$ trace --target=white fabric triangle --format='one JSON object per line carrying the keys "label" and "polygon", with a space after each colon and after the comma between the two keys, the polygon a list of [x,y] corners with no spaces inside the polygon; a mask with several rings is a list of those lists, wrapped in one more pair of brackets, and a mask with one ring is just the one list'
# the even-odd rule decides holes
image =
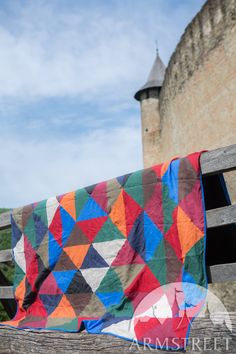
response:
{"label": "white fabric triangle", "polygon": [[24,250],[24,234],[22,234],[21,238],[19,240],[13,250],[14,259],[15,261],[18,265],[23,271],[25,274],[26,272],[26,262]]}
{"label": "white fabric triangle", "polygon": [[52,197],[48,199],[47,200],[46,205],[47,217],[48,223],[48,227],[49,227],[52,221],[56,211],[59,205],[60,205],[56,197]]}
{"label": "white fabric triangle", "polygon": [[109,269],[109,267],[104,267],[106,268],[94,268],[80,269],[81,272],[84,278],[91,288],[92,288],[93,292],[95,292],[99,286],[104,277]]}
{"label": "white fabric triangle", "polygon": [[111,241],[101,242],[93,243],[93,246],[96,250],[106,262],[109,266],[110,266],[113,261],[126,240],[125,238],[123,239],[118,239]]}

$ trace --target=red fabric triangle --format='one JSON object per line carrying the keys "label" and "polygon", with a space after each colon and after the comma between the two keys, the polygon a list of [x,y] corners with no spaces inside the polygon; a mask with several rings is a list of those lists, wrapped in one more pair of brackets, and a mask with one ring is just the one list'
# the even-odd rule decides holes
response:
{"label": "red fabric triangle", "polygon": [[152,167],[152,170],[155,171],[156,174],[158,178],[161,178],[161,172],[162,164],[160,165],[156,165]]}
{"label": "red fabric triangle", "polygon": [[142,211],[142,209],[130,195],[126,193],[125,189],[123,192],[124,203],[125,205],[126,227],[126,231],[127,237],[134,225],[135,221],[139,215]]}
{"label": "red fabric triangle", "polygon": [[61,207],[57,208],[56,212],[50,225],[49,230],[53,235],[55,239],[61,248],[62,246],[62,222],[61,217],[60,208]]}
{"label": "red fabric triangle", "polygon": [[118,253],[116,257],[112,263],[112,266],[118,266],[130,264],[143,264],[145,263],[143,259],[140,256],[130,245],[128,240],[126,240],[124,244]]}
{"label": "red fabric triangle", "polygon": [[156,225],[163,234],[164,220],[163,214],[162,195],[162,187],[161,183],[157,183],[154,192],[152,196],[145,206],[145,210],[148,215],[151,219]]}
{"label": "red fabric triangle", "polygon": [[145,337],[145,334],[151,330],[151,329],[155,329],[159,326],[161,326],[161,325],[157,318],[153,317],[153,318],[146,316],[136,319],[135,320],[135,324],[134,331],[135,329],[135,334],[138,340],[143,341],[143,337]]}
{"label": "red fabric triangle", "polygon": [[92,243],[97,234],[98,233],[105,222],[107,220],[108,216],[103,216],[105,217],[100,217],[82,221],[78,221],[77,223],[83,232]]}
{"label": "red fabric triangle", "polygon": [[178,208],[176,207],[172,214],[173,218],[173,223],[169,230],[165,233],[164,237],[169,243],[177,256],[181,262],[183,261],[182,256],[182,251],[180,242],[178,237],[177,218],[177,214]]}
{"label": "red fabric triangle", "polygon": [[91,195],[93,198],[106,213],[107,211],[107,201],[108,203],[107,194],[107,184],[106,182],[102,182],[102,183],[97,184],[94,189]]}
{"label": "red fabric triangle", "polygon": [[35,290],[34,287],[35,281],[38,275],[38,268],[37,255],[35,251],[31,245],[26,236],[24,234],[24,248],[26,263],[26,269],[27,279],[32,288],[33,292]]}
{"label": "red fabric triangle", "polygon": [[43,294],[52,295],[62,294],[63,293],[58,287],[55,279],[53,275],[53,273],[50,273],[43,283],[41,287],[40,286],[39,294]]}
{"label": "red fabric triangle", "polygon": [[38,296],[35,301],[31,304],[27,311],[27,316],[32,315],[30,316],[41,317],[47,317],[48,315],[46,310],[42,302]]}
{"label": "red fabric triangle", "polygon": [[[201,194],[199,191],[201,187],[199,182],[201,181],[197,180],[191,192],[184,198],[180,201],[179,205],[191,220],[200,230],[204,232],[204,219],[203,215],[204,215],[203,211],[202,198]],[[196,205],[200,207],[197,208]]]}
{"label": "red fabric triangle", "polygon": [[199,163],[199,159],[201,155],[201,153],[200,152],[196,152],[191,154],[186,157],[189,161],[193,167],[196,172],[199,173],[200,167]]}
{"label": "red fabric triangle", "polygon": [[137,293],[141,292],[145,293],[149,293],[153,290],[159,287],[160,287],[160,283],[151,271],[147,265],[146,265],[129,286],[125,291],[126,296],[130,296],[128,295],[132,293]]}

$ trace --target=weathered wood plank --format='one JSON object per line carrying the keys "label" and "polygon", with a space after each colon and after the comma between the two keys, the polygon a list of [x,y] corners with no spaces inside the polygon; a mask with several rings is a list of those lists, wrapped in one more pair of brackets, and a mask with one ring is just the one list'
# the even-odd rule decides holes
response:
{"label": "weathered wood plank", "polygon": [[0,299],[12,299],[13,297],[13,286],[0,286]]}
{"label": "weathered wood plank", "polygon": [[204,175],[217,174],[221,172],[225,172],[229,171],[234,170],[236,169],[236,144],[227,147],[221,148],[203,153],[200,159],[202,174]]}
{"label": "weathered wood plank", "polygon": [[206,212],[207,228],[211,228],[216,227],[233,224],[236,223],[236,205],[232,205],[224,207],[209,210]]}
{"label": "weathered wood plank", "polygon": [[228,264],[224,264],[214,265],[210,267],[210,272],[211,282],[213,283],[217,283],[229,281],[236,281],[236,263],[230,263]]}
{"label": "weathered wood plank", "polygon": [[[16,307],[16,303],[14,299],[2,299],[0,300],[5,310],[10,318],[14,318],[12,317],[15,315],[17,306]],[[11,282],[7,279],[3,272],[0,269],[0,286],[11,286]]]}
{"label": "weathered wood plank", "polygon": [[10,218],[10,211],[7,211],[7,212],[0,214],[0,230],[3,230],[11,227]]}
{"label": "weathered wood plank", "polygon": [[0,253],[0,263],[3,262],[11,261],[13,257],[12,256],[12,250],[10,249],[6,249],[8,250],[1,250]]}
{"label": "weathered wood plank", "polygon": [[[0,353],[5,354],[9,353],[14,354],[22,353],[43,354],[62,354],[66,353],[81,354],[88,353],[86,354],[107,353],[113,354],[124,353],[138,353],[142,354],[155,351],[147,346],[138,345],[122,339],[106,335],[100,335],[88,334],[84,332],[80,333],[67,333],[51,331],[45,331],[19,330],[11,328],[0,327],[0,334],[1,338],[0,343]],[[217,352],[231,354],[235,354],[236,338],[234,334],[230,333],[226,326],[213,325],[209,317],[204,318],[197,318],[193,323],[190,334],[190,338],[186,353],[191,353],[196,352],[200,354],[204,354],[208,353],[213,354]],[[236,325],[236,313],[231,313],[231,319],[234,332]],[[173,350],[166,350],[165,354],[173,354]],[[155,353],[160,354],[164,352],[156,348]],[[214,338],[217,338],[217,351],[214,347],[215,343]],[[226,346],[228,343],[228,349]]]}

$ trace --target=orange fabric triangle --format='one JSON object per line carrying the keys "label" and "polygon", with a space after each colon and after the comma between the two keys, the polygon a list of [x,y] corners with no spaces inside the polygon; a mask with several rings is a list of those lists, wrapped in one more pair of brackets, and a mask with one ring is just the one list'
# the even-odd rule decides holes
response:
{"label": "orange fabric triangle", "polygon": [[64,294],[60,302],[56,308],[51,314],[49,317],[52,318],[72,318],[76,317],[76,315],[69,301],[66,297]]}
{"label": "orange fabric triangle", "polygon": [[71,260],[76,266],[78,269],[82,264],[84,259],[90,246],[90,244],[83,244],[85,245],[81,245],[66,247],[64,248],[64,252],[68,255]]}
{"label": "orange fabric triangle", "polygon": [[171,161],[167,161],[163,163],[161,167],[161,177],[163,177],[163,176],[167,170],[169,166],[170,162]]}
{"label": "orange fabric triangle", "polygon": [[60,204],[70,215],[74,220],[76,220],[76,216],[75,201],[75,192],[71,192],[66,194],[63,196],[60,202]]}
{"label": "orange fabric triangle", "polygon": [[186,214],[181,207],[178,207],[177,216],[177,225],[178,233],[182,251],[182,256],[184,262],[185,258],[185,257],[189,250],[202,238],[204,234],[191,220]]}
{"label": "orange fabric triangle", "polygon": [[25,288],[25,282],[26,276],[24,276],[24,277],[15,290],[15,297],[16,299],[19,303],[19,307],[22,308],[24,298],[26,289]]}
{"label": "orange fabric triangle", "polygon": [[119,195],[112,207],[111,212],[109,216],[113,223],[119,230],[123,235],[127,237],[126,222],[125,206],[124,201],[123,190],[122,190]]}

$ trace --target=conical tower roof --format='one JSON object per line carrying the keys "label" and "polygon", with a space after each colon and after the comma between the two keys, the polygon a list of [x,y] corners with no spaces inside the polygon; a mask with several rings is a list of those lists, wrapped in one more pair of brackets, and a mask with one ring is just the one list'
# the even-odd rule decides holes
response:
{"label": "conical tower roof", "polygon": [[134,97],[135,99],[140,100],[140,94],[145,90],[151,88],[161,88],[164,79],[165,71],[165,66],[160,57],[158,51],[157,52],[156,57],[151,70],[147,79],[147,81],[144,86],[141,87],[136,93]]}

